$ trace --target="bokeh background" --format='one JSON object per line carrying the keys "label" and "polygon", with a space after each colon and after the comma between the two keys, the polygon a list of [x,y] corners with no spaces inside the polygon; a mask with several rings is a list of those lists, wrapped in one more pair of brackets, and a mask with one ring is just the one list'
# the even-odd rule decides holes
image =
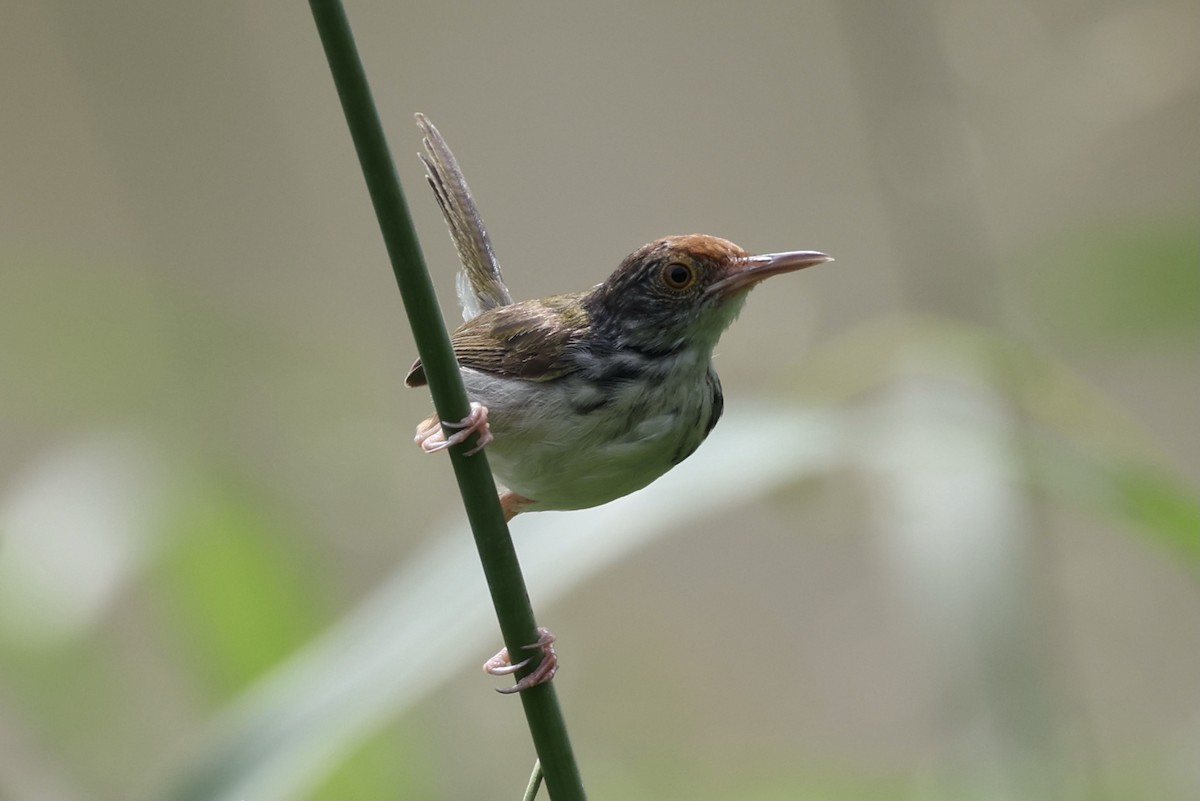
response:
{"label": "bokeh background", "polygon": [[[430,114],[461,160],[516,298],[594,285],[636,246],[666,233],[712,232],[758,252],[820,248],[838,261],[759,290],[718,350],[729,415],[703,449],[664,482],[596,512],[521,517],[512,525],[540,618],[561,635],[560,693],[590,793],[621,798],[1179,798],[1200,796],[1200,364],[1200,151],[1200,13],[1190,1],[868,2],[578,4],[350,3],[349,13],[448,320],[454,321],[454,254],[417,160],[416,110]],[[477,665],[498,646],[446,460],[420,457],[409,438],[429,399],[401,385],[415,351],[311,18],[303,3],[122,1],[6,4],[0,22],[0,798],[479,798],[518,794],[533,760],[518,703],[495,695]]]}

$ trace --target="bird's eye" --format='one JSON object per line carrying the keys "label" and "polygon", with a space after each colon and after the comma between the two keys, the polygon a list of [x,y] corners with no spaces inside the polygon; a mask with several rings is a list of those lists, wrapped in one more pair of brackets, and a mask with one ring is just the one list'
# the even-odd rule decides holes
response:
{"label": "bird's eye", "polygon": [[677,291],[687,289],[695,282],[695,270],[689,265],[678,262],[673,262],[664,266],[662,273],[663,280],[669,288]]}

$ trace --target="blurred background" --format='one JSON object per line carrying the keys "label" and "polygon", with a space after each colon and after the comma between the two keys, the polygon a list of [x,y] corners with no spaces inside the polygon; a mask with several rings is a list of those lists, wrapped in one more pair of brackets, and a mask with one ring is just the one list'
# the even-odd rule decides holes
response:
{"label": "blurred background", "polygon": [[[349,4],[349,14],[448,321],[455,324],[454,253],[418,162],[414,111],[428,113],[457,152],[516,298],[583,289],[603,279],[627,252],[663,234],[711,232],[757,252],[819,248],[838,260],[756,292],[718,350],[728,416],[691,460],[644,492],[592,512],[518,517],[512,527],[539,617],[561,637],[559,690],[589,793],[612,798],[1180,798],[1200,796],[1200,341],[1200,57],[1196,3],[1113,0],[969,3]],[[478,665],[500,645],[446,459],[422,458],[410,440],[429,398],[401,384],[415,351],[311,16],[303,3],[8,3],[0,19],[0,798],[472,798],[519,794],[534,758],[517,701],[496,696]]]}

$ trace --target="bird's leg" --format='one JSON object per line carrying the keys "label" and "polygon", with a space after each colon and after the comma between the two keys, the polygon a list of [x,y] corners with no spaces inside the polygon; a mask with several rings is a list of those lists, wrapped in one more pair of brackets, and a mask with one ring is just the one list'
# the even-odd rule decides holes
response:
{"label": "bird's leg", "polygon": [[505,521],[509,522],[520,512],[522,507],[532,502],[531,499],[526,498],[510,490],[504,490],[499,493],[499,499],[504,516]]}
{"label": "bird's leg", "polygon": [[[457,423],[444,424],[448,427],[460,429],[446,438],[441,422],[435,414],[420,423],[417,427],[414,441],[426,453],[433,453],[445,449],[466,439],[472,433],[479,433],[479,443],[465,455],[472,455],[480,450],[493,439],[487,420],[488,408],[479,403],[471,402],[471,414]],[[498,494],[505,521],[509,522],[527,505],[533,501],[510,490],[505,489]]]}
{"label": "bird's leg", "polygon": [[[462,442],[475,433],[479,434],[478,444],[464,455],[471,455],[479,451],[493,439],[488,423],[488,408],[481,403],[471,402],[469,415],[456,423],[442,423],[435,414],[421,422],[417,427],[414,441],[426,454],[440,451]],[[443,426],[448,428],[457,429],[452,435],[446,436]]]}
{"label": "bird's leg", "polygon": [[[530,650],[540,649],[542,653],[541,660],[533,671],[510,687],[496,689],[503,694],[515,693],[549,681],[553,678],[558,668],[558,660],[554,645],[555,635],[544,627],[538,627],[537,632],[539,636],[536,642],[523,647]],[[483,670],[490,675],[499,676],[510,675],[527,665],[532,657],[513,664],[506,647],[482,665]]]}
{"label": "bird's leg", "polygon": [[[470,415],[457,423],[442,424],[435,414],[418,424],[414,440],[425,453],[432,453],[443,450],[463,441],[473,433],[479,433],[478,444],[465,455],[470,455],[477,452],[493,439],[487,422],[488,410],[482,403],[472,402]],[[547,628],[538,627],[538,641],[524,647],[528,649],[540,649],[543,655],[534,670],[511,687],[498,689],[500,693],[511,694],[550,681],[557,671],[557,655],[553,644],[556,638]],[[506,647],[486,662],[482,670],[492,675],[509,675],[519,670],[529,663],[532,656],[513,665]],[[505,521],[511,521],[531,500],[509,490],[502,490],[499,498]],[[459,430],[447,437],[442,426]]]}

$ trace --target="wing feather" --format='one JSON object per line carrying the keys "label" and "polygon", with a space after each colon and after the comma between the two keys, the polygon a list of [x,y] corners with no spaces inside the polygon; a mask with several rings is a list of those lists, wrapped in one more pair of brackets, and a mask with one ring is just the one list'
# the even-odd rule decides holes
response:
{"label": "wing feather", "polygon": [[[521,302],[491,309],[464,323],[450,337],[459,366],[499,376],[534,381],[547,381],[557,379],[578,369],[572,357],[586,336],[589,319],[579,302],[583,292],[537,300]],[[406,378],[406,384],[412,387],[425,385],[426,379],[422,364],[417,359]]]}

